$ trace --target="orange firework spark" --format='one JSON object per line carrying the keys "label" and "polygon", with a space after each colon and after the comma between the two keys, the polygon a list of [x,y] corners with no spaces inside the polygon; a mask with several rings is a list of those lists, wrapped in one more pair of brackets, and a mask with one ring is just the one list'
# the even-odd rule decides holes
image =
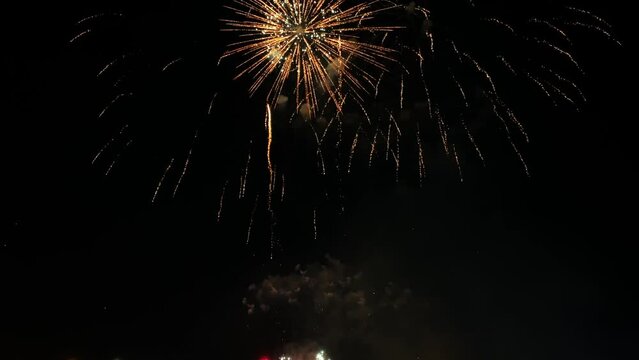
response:
{"label": "orange firework spark", "polygon": [[360,35],[365,33],[393,31],[393,27],[369,26],[364,24],[376,14],[397,6],[387,1],[370,1],[342,9],[346,0],[233,0],[236,6],[226,6],[243,19],[237,20],[223,20],[227,31],[242,32],[245,39],[230,45],[230,49],[221,57],[242,54],[246,59],[238,65],[239,72],[236,78],[249,74],[255,79],[249,91],[253,95],[271,75],[275,77],[267,97],[269,102],[275,103],[288,79],[294,79],[297,106],[307,105],[313,114],[318,107],[318,95],[327,94],[340,112],[345,94],[342,90],[343,83],[350,88],[348,92],[358,97],[361,92],[373,87],[378,79],[370,70],[387,71],[384,62],[392,60],[392,50],[380,45],[365,42]]}

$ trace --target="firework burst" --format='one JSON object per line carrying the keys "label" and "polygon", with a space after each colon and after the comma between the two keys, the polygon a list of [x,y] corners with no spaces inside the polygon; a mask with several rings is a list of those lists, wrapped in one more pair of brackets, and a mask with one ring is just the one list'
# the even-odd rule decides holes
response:
{"label": "firework burst", "polygon": [[385,62],[391,61],[393,50],[363,40],[363,34],[374,33],[386,33],[392,31],[393,27],[373,26],[364,25],[378,13],[396,5],[387,2],[375,1],[358,4],[344,9],[345,0],[234,0],[235,6],[228,6],[241,20],[223,20],[227,31],[240,32],[245,39],[233,44],[223,56],[240,55],[246,59],[237,66],[239,72],[236,78],[251,74],[255,80],[249,90],[252,95],[271,77],[275,77],[267,97],[274,104],[288,80],[294,81],[295,94],[298,107],[305,105],[312,114],[319,106],[320,96],[326,94],[339,111],[347,94],[351,93],[359,97],[361,93],[373,88],[380,72],[386,71]]}

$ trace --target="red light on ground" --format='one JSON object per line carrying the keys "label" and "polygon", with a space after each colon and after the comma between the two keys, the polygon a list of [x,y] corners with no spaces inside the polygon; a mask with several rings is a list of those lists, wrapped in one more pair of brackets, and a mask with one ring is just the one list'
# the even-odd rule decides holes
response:
{"label": "red light on ground", "polygon": [[271,359],[267,356],[263,356],[258,359],[260,360],[269,360]]}

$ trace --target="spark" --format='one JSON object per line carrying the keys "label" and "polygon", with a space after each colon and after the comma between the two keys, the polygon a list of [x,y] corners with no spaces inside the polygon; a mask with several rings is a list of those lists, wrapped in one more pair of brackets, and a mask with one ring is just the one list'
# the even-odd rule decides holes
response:
{"label": "spark", "polygon": [[285,197],[286,183],[286,179],[284,174],[282,174],[281,180],[282,178],[281,187],[281,202],[284,202]]}
{"label": "spark", "polygon": [[152,203],[155,203],[160,190],[168,173],[172,167],[174,162],[174,158],[172,158],[159,181],[155,191],[152,199]]}
{"label": "spark", "polygon": [[164,72],[168,70],[171,67],[177,63],[183,60],[183,58],[177,58],[168,63],[163,67],[162,72]]}
{"label": "spark", "polygon": [[110,145],[116,141],[117,137],[121,137],[128,128],[128,124],[125,124],[121,129],[119,133],[108,141],[105,144],[98,152],[94,157],[91,163],[93,166]]}
{"label": "spark", "polygon": [[133,142],[133,140],[129,140],[120,151],[116,155],[110,164],[106,172],[105,171],[105,176],[108,176],[112,171],[114,167],[120,158],[123,152],[128,149]]}
{"label": "spark", "polygon": [[82,37],[89,34],[92,30],[90,29],[86,29],[88,30],[83,31],[72,38],[69,42],[69,43],[73,43],[75,42]]}
{"label": "spark", "polygon": [[218,95],[218,93],[215,93],[212,98],[209,104],[209,106],[207,114],[210,115],[212,114],[215,104],[216,99]]}
{"label": "spark", "polygon": [[133,95],[133,93],[129,92],[127,93],[123,93],[119,94],[113,98],[110,103],[105,106],[98,116],[98,118],[102,118],[111,107],[121,99],[124,97]]}
{"label": "spark", "polygon": [[314,236],[314,240],[317,240],[318,238],[317,218],[317,209],[314,209],[313,212],[313,226]]}
{"label": "spark", "polygon": [[[248,179],[250,165],[251,161],[252,154],[252,150],[250,147],[249,151],[246,164],[244,171],[244,173],[241,177],[240,185],[239,198],[239,199],[243,199],[246,193],[246,187]],[[252,142],[251,140],[251,144],[252,146]]]}
{"label": "spark", "polygon": [[273,170],[271,154],[272,142],[273,138],[272,137],[272,114],[270,104],[266,104],[266,116],[265,125],[267,132],[267,164],[270,176],[271,178],[273,175]]}
{"label": "spark", "polygon": [[173,196],[174,199],[176,195],[185,176],[189,167],[193,151],[193,149],[197,140],[199,136],[199,129],[195,134],[190,148],[186,159],[184,165],[183,170],[174,189]]}
{"label": "spark", "polygon": [[223,186],[221,193],[217,215],[217,223],[219,223],[221,219],[223,209],[224,199],[225,194],[228,183],[228,179]]}

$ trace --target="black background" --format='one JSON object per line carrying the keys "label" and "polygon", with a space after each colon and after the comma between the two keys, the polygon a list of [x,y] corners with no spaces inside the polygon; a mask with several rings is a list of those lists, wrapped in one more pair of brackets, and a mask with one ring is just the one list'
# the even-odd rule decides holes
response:
{"label": "black background", "polygon": [[[107,177],[90,162],[95,152],[111,135],[95,117],[107,98],[94,76],[104,62],[100,48],[72,47],[67,42],[77,31],[74,22],[88,14],[116,9],[141,16],[140,28],[152,27],[153,13],[175,21],[165,27],[167,46],[178,55],[214,42],[208,55],[220,54],[223,42],[217,35],[219,3],[163,2],[149,4],[73,3],[2,5],[1,103],[3,231],[0,240],[0,359],[188,359],[217,358],[252,359],[265,350],[257,337],[270,329],[248,330],[241,299],[247,286],[273,272],[289,272],[295,264],[320,261],[326,252],[361,268],[379,262],[390,277],[399,279],[422,297],[442,305],[435,328],[455,338],[456,358],[485,359],[581,358],[596,359],[630,357],[636,342],[635,265],[636,252],[635,99],[635,73],[632,5],[621,1],[579,3],[610,20],[626,47],[622,49],[598,40],[579,39],[579,54],[588,75],[583,84],[590,100],[581,113],[559,109],[534,109],[524,116],[533,142],[525,151],[532,176],[528,178],[510,151],[492,151],[486,169],[471,162],[465,169],[465,182],[460,182],[456,172],[435,161],[421,190],[410,184],[376,181],[374,174],[361,177],[346,194],[348,206],[343,216],[319,216],[317,242],[312,235],[312,216],[289,209],[288,220],[281,225],[282,249],[271,262],[266,252],[245,247],[247,214],[227,217],[221,224],[215,223],[221,183],[211,183],[220,164],[207,164],[205,156],[194,158],[194,169],[176,201],[165,197],[153,205],[149,201],[168,158],[139,151],[116,175]],[[237,113],[226,114],[234,129],[243,129],[243,122],[260,121],[264,110],[253,102]],[[205,100],[220,86],[207,87],[208,73],[191,89]],[[259,223],[253,236],[258,246],[268,242],[267,224]],[[197,73],[173,80],[174,86],[189,85]],[[153,124],[162,123],[173,114],[155,114]],[[304,196],[291,198],[304,210]],[[116,37],[108,43],[115,48],[122,44]],[[189,110],[179,116],[191,122]],[[184,149],[183,140],[175,148]]]}

